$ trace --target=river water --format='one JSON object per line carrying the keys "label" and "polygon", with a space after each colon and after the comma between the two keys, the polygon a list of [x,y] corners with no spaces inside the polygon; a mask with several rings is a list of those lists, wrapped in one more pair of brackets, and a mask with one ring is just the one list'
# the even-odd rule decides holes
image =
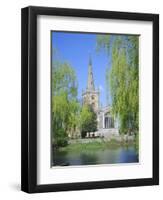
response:
{"label": "river water", "polygon": [[118,147],[114,149],[110,149],[98,150],[83,152],[73,152],[59,151],[55,151],[55,153],[53,157],[53,166],[62,166],[81,165],[87,165],[106,164],[126,163],[134,163],[138,162],[138,156],[136,152],[136,150],[134,146],[124,146],[122,147]]}

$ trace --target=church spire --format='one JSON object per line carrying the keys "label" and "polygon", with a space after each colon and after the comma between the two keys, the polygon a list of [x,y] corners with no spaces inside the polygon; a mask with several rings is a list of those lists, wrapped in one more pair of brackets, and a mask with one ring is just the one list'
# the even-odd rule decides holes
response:
{"label": "church spire", "polygon": [[92,67],[92,63],[91,56],[89,56],[88,71],[88,77],[87,86],[87,90],[92,91],[94,91],[95,90],[93,76]]}

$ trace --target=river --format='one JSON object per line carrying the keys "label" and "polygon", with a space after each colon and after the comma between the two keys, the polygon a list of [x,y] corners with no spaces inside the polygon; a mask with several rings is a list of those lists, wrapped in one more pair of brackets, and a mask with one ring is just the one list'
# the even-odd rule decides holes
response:
{"label": "river", "polygon": [[119,147],[112,149],[97,150],[91,151],[81,152],[77,152],[59,151],[55,151],[55,153],[53,157],[53,166],[62,166],[81,165],[87,165],[106,164],[126,163],[134,163],[138,162],[138,156],[135,149],[134,145],[132,146],[125,146]]}

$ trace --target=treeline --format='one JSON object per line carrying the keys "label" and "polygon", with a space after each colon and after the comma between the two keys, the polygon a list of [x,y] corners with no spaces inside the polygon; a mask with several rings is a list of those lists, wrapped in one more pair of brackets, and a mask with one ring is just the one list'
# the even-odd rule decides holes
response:
{"label": "treeline", "polygon": [[106,72],[106,78],[105,76],[106,81],[107,93],[110,88],[111,93],[112,103],[112,112],[114,116],[118,119],[120,127],[120,133],[125,134],[129,134],[133,133],[137,135],[139,127],[139,58],[138,54],[139,44],[139,36],[129,35],[97,35],[97,50],[103,50],[108,54],[108,58],[111,62],[111,66],[110,71],[107,67]]}
{"label": "treeline", "polygon": [[96,115],[93,111],[89,106],[82,106],[79,102],[77,96],[78,89],[77,78],[74,69],[68,63],[64,62],[54,62],[52,69],[52,140],[53,144],[57,149],[57,147],[66,146],[68,143],[68,138],[85,137],[86,133],[89,132],[96,131],[97,127]]}

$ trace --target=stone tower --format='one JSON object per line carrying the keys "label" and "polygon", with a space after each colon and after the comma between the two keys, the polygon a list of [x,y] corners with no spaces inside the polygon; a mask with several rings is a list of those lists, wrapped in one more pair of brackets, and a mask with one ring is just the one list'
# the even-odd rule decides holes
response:
{"label": "stone tower", "polygon": [[99,91],[95,89],[93,75],[92,66],[92,62],[91,57],[89,57],[88,70],[88,77],[86,90],[82,93],[83,104],[86,105],[90,105],[96,113],[98,111],[99,107]]}

